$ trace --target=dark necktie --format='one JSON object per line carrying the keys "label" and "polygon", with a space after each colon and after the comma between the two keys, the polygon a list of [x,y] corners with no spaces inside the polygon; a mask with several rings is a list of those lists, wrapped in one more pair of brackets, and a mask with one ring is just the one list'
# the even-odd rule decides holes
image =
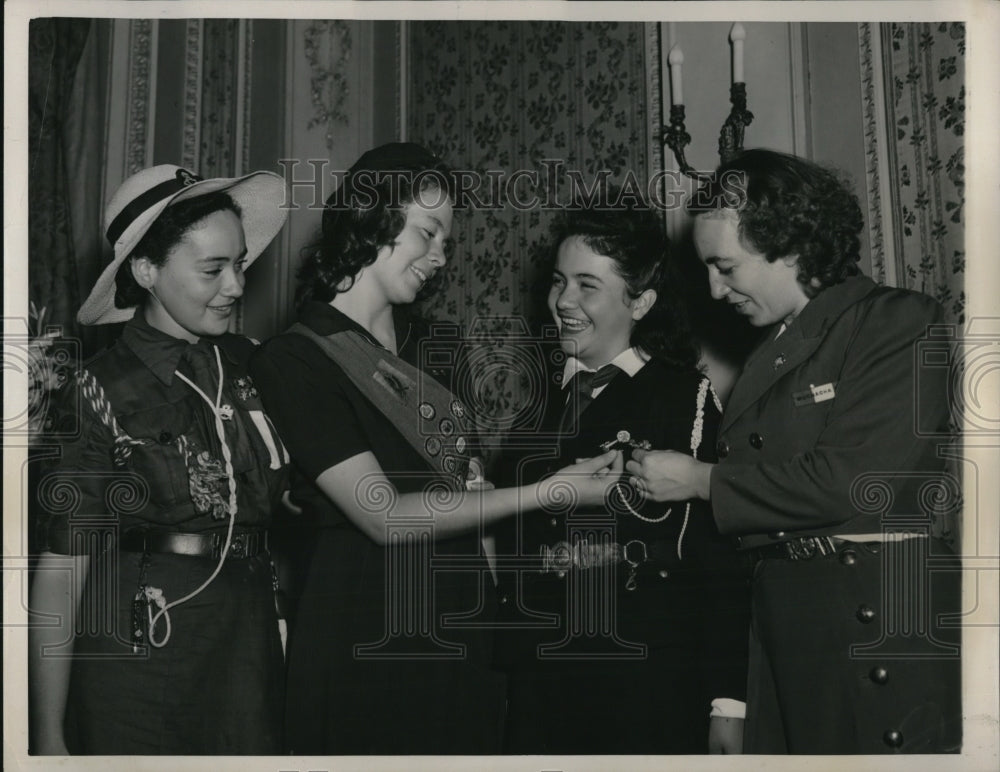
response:
{"label": "dark necktie", "polygon": [[602,367],[597,371],[577,371],[571,379],[567,387],[567,400],[561,417],[559,430],[561,435],[576,433],[579,417],[593,399],[593,392],[609,383],[620,370],[616,365],[609,364]]}

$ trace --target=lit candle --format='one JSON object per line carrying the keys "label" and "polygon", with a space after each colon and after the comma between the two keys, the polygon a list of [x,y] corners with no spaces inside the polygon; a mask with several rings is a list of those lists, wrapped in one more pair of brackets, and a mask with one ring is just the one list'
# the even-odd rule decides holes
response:
{"label": "lit candle", "polygon": [[737,22],[732,27],[730,35],[730,40],[732,44],[733,60],[733,83],[739,83],[745,82],[744,77],[744,41],[746,37],[745,29],[741,23]]}
{"label": "lit candle", "polygon": [[671,78],[672,105],[683,105],[682,82],[682,66],[684,57],[679,44],[675,44],[670,50],[668,57],[668,61]]}

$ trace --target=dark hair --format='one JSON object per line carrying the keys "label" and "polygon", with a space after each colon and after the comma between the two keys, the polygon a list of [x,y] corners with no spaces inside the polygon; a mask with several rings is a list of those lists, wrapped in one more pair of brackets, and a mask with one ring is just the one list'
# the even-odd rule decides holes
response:
{"label": "dark hair", "polygon": [[413,202],[419,192],[435,188],[454,199],[453,175],[445,164],[437,159],[426,168],[404,168],[405,163],[399,163],[392,169],[351,168],[339,188],[327,199],[322,218],[321,234],[317,242],[306,248],[304,258],[297,275],[299,283],[296,293],[296,305],[300,308],[311,299],[329,303],[339,292],[349,289],[359,271],[374,263],[381,248],[392,245],[405,226],[407,205]]}
{"label": "dark hair", "polygon": [[859,235],[863,225],[862,213],[857,199],[846,182],[833,171],[792,155],[761,149],[752,149],[721,165],[709,183],[695,194],[688,211],[696,216],[708,211],[732,209],[739,214],[739,236],[770,262],[791,255],[798,255],[798,278],[808,296],[813,297],[824,288],[842,282],[846,277],[857,274],[860,244]]}
{"label": "dark hair", "polygon": [[649,288],[657,292],[656,301],[646,314],[633,327],[630,343],[648,355],[660,358],[682,368],[697,367],[699,352],[692,335],[684,302],[678,291],[679,282],[669,255],[669,245],[661,219],[650,209],[635,205],[625,205],[617,207],[582,208],[575,207],[564,210],[553,227],[555,250],[569,238],[578,237],[593,251],[612,260],[617,274],[623,278],[629,298],[636,298]]}
{"label": "dark hair", "polygon": [[151,225],[118,269],[116,276],[115,306],[119,308],[129,308],[142,305],[148,296],[148,291],[140,287],[133,276],[130,263],[132,259],[144,257],[157,267],[164,265],[170,252],[177,246],[187,233],[208,216],[219,211],[231,211],[239,217],[242,213],[239,205],[225,192],[217,192],[184,200],[166,207]]}

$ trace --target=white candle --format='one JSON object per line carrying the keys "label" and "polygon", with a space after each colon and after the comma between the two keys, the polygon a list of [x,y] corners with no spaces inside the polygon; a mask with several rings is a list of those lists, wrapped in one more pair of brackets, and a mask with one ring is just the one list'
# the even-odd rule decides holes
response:
{"label": "white candle", "polygon": [[683,105],[682,82],[682,66],[684,57],[679,44],[675,44],[670,50],[668,57],[668,61],[671,79],[672,105]]}
{"label": "white candle", "polygon": [[745,82],[744,77],[744,41],[746,37],[745,29],[741,23],[737,22],[731,27],[730,40],[732,44],[733,64],[733,83],[739,83]]}

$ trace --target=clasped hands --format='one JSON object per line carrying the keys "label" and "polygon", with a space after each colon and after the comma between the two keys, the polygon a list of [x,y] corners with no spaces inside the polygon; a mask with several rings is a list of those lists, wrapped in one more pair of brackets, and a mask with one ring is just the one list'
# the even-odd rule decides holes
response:
{"label": "clasped hands", "polygon": [[636,449],[632,453],[631,459],[625,466],[630,482],[645,498],[660,502],[700,499],[708,500],[710,496],[710,477],[713,464],[699,461],[688,454],[667,450],[649,450]]}
{"label": "clasped hands", "polygon": [[[631,484],[646,498],[657,502],[680,501],[691,499],[710,499],[710,477],[713,464],[699,461],[691,456],[675,451],[634,449],[624,469]],[[619,482],[623,469],[623,456],[618,450],[613,450],[589,459],[578,459],[576,464],[564,468],[548,480],[543,496],[550,503],[565,503],[566,496],[575,496],[579,503],[601,503],[609,485]]]}

